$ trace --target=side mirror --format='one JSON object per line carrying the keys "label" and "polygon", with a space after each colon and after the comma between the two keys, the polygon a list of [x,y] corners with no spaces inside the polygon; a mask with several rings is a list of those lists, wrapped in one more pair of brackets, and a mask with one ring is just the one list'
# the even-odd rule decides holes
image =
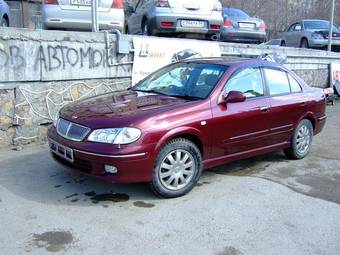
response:
{"label": "side mirror", "polygon": [[219,100],[219,104],[224,104],[224,105],[228,103],[235,103],[244,102],[246,100],[246,96],[242,92],[238,91],[230,91],[229,93],[221,95],[221,99]]}

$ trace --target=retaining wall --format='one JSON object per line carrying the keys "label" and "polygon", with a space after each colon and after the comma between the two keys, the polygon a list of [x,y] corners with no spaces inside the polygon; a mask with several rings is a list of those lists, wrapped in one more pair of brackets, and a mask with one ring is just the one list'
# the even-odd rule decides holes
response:
{"label": "retaining wall", "polygon": [[[46,129],[51,123],[57,111],[64,105],[81,98],[126,88],[131,84],[133,57],[132,36],[123,36],[123,40],[128,41],[132,50],[127,54],[117,54],[116,49],[116,35],[110,35],[106,37],[104,33],[67,32],[8,28],[10,29],[0,29],[0,147],[5,146],[18,145],[45,140]],[[329,63],[334,62],[340,63],[340,54],[319,51],[295,49],[276,47],[264,47],[251,45],[220,43],[222,55],[229,56],[254,57],[264,53],[277,52],[281,55],[287,56],[287,66],[294,70],[310,84],[314,86],[324,87],[328,85],[329,75]],[[166,38],[159,38],[161,46],[161,40],[166,40]]]}

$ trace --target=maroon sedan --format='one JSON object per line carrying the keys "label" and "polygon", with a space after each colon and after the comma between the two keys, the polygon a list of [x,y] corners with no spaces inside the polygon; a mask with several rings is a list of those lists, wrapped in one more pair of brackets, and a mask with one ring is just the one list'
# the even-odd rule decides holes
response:
{"label": "maroon sedan", "polygon": [[325,125],[325,96],[322,90],[310,87],[292,72],[278,64],[262,60],[211,58],[184,61],[167,66],[152,74],[128,90],[105,94],[76,102],[63,107],[54,126],[49,129],[48,136],[51,151],[54,158],[62,164],[80,172],[114,182],[148,182],[156,193],[164,197],[177,197],[189,192],[195,185],[200,177],[202,170],[237,160],[282,149],[289,158],[300,159],[306,156],[309,152],[313,136],[319,133]]}

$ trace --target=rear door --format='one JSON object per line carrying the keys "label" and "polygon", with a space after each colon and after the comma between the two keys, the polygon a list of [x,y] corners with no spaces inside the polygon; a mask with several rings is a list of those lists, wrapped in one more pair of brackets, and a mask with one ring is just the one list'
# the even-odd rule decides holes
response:
{"label": "rear door", "polygon": [[213,118],[210,123],[213,128],[213,141],[214,145],[212,151],[212,157],[222,157],[240,154],[270,145],[268,142],[269,130],[269,125],[267,120],[270,109],[269,106],[269,99],[265,95],[265,90],[260,68],[246,68],[241,70],[230,78],[225,87],[225,93],[232,91],[239,91],[244,93],[247,98],[245,102],[235,103],[229,103],[226,105],[217,105],[212,108],[213,114]]}
{"label": "rear door", "polygon": [[294,46],[294,42],[292,41],[294,41],[293,37],[294,29],[297,24],[298,23],[295,23],[291,25],[283,34],[286,45],[287,46]]}
{"label": "rear door", "polygon": [[286,142],[290,140],[293,131],[296,125],[305,112],[308,103],[302,92],[301,87],[295,78],[290,74],[281,69],[264,68],[263,71],[268,90],[270,103],[270,110],[267,121],[271,124],[270,130],[271,134],[270,138],[272,144],[277,144]]}

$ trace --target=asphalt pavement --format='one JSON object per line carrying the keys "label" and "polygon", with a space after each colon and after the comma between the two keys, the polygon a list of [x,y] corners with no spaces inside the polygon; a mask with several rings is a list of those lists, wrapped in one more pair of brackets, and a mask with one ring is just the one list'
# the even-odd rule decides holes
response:
{"label": "asphalt pavement", "polygon": [[340,254],[340,105],[328,106],[328,119],[325,130],[314,139],[311,153],[307,158],[297,161],[287,160],[281,151],[233,163],[205,171],[200,181],[193,191],[184,197],[173,199],[161,199],[153,195],[145,184],[120,185],[107,183],[90,177],[82,176],[66,170],[51,159],[46,145],[29,146],[20,151],[5,149],[0,150],[0,253],[5,255],[30,254],[193,254],[239,255],[244,254],[286,254],[318,254],[336,255]]}

